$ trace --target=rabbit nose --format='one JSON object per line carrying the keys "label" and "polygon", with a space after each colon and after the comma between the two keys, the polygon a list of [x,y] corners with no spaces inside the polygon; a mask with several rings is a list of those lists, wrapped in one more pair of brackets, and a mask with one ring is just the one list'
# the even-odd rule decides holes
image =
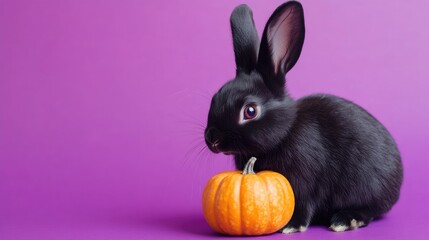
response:
{"label": "rabbit nose", "polygon": [[205,139],[208,144],[209,145],[214,148],[217,148],[219,145],[221,141],[222,135],[221,137],[221,132],[217,129],[213,127],[209,127],[211,128],[208,128],[205,134]]}
{"label": "rabbit nose", "polygon": [[212,142],[212,146],[217,147],[219,146],[220,140],[219,139],[215,139],[213,143]]}

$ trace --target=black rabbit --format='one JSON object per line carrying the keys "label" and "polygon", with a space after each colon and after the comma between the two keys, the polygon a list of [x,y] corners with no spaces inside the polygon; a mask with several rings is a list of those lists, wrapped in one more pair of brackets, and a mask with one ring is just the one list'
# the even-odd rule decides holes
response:
{"label": "black rabbit", "polygon": [[250,157],[255,156],[258,160],[255,166],[255,171],[270,170],[280,172],[288,178],[294,190],[296,199],[295,211],[292,219],[282,232],[287,233],[306,230],[310,223],[325,224],[335,231],[343,231],[368,225],[374,219],[389,211],[394,203],[398,200],[403,177],[401,159],[395,143],[388,131],[372,116],[366,111],[352,102],[335,96],[322,94],[312,95],[296,100],[289,97],[285,89],[285,75],[296,63],[300,55],[304,40],[305,31],[302,4],[290,0],[277,8],[267,22],[260,45],[250,8],[244,4],[235,8],[231,15],[231,24],[237,71],[236,78],[226,83],[212,98],[205,135],[205,141],[211,151],[234,155],[237,169],[242,169]]}

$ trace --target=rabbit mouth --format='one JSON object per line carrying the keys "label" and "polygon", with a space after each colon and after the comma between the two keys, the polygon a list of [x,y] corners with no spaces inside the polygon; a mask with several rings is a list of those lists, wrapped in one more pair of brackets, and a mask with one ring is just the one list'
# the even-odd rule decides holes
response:
{"label": "rabbit mouth", "polygon": [[208,145],[208,147],[212,152],[217,154],[218,153],[222,153],[226,155],[235,155],[239,153],[238,151],[231,150],[227,150],[222,148],[219,146],[220,144],[216,142],[217,143],[212,143]]}
{"label": "rabbit mouth", "polygon": [[211,150],[209,151],[211,151],[216,154],[221,153],[222,153],[226,155],[236,155],[240,153],[239,151],[233,150],[227,150],[219,147],[219,145],[212,144],[207,147]]}

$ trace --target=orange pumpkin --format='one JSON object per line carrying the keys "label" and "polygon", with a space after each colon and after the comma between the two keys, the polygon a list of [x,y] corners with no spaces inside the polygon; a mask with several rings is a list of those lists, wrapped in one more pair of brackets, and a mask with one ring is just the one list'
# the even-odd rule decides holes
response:
{"label": "orange pumpkin", "polygon": [[262,171],[255,174],[253,168],[256,158],[252,157],[245,166],[243,172],[237,171],[227,171],[216,175],[209,180],[204,190],[202,202],[204,216],[208,224],[216,231],[223,234],[234,235],[258,235],[269,234],[279,230],[289,222],[293,214],[295,203],[294,195],[290,184],[284,176],[278,173],[271,171]]}

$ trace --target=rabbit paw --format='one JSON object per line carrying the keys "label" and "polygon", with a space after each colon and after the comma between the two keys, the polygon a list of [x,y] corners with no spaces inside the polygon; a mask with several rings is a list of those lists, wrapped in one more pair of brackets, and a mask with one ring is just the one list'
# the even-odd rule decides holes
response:
{"label": "rabbit paw", "polygon": [[340,232],[348,230],[353,230],[368,225],[372,218],[368,218],[363,214],[358,212],[352,211],[341,211],[331,217],[331,224],[329,228],[334,231],[336,232]]}
{"label": "rabbit paw", "polygon": [[307,230],[308,226],[300,226],[297,228],[291,226],[287,226],[280,230],[284,234],[288,234],[296,232],[305,232]]}

